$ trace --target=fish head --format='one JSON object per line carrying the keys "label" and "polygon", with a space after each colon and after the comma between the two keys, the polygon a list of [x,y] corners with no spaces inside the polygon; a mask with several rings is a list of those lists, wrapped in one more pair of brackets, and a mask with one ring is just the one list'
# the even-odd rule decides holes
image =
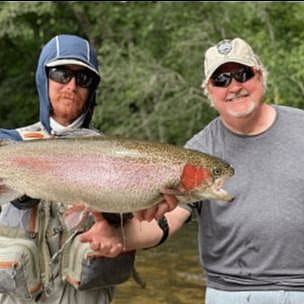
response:
{"label": "fish head", "polygon": [[195,200],[204,200],[209,199],[220,200],[230,202],[233,200],[233,196],[228,193],[223,187],[226,181],[235,173],[234,169],[231,165],[224,161],[219,159],[205,154],[203,162],[188,163],[184,166],[181,178],[181,188],[184,193],[188,199]]}
{"label": "fish head", "polygon": [[220,170],[217,168],[214,169],[212,173],[212,177],[211,182],[207,183],[202,183],[196,188],[192,190],[192,195],[197,197],[201,200],[209,199],[220,200],[224,201],[229,202],[233,201],[234,197],[227,192],[227,191],[223,189],[223,187],[227,179],[231,177],[234,173],[231,173],[235,171],[234,170],[231,166],[228,168],[223,168]]}

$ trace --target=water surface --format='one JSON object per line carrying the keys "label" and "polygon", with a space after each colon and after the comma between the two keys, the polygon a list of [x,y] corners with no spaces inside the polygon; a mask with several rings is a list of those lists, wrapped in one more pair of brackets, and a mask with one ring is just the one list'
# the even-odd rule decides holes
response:
{"label": "water surface", "polygon": [[180,231],[169,240],[159,247],[147,250],[142,250],[137,252],[136,261],[136,268],[140,275],[146,284],[146,288],[141,288],[132,278],[128,281],[118,286],[113,304],[190,304],[203,304],[204,292],[204,279],[203,272],[199,264],[197,250],[197,222],[191,222],[183,227]]}

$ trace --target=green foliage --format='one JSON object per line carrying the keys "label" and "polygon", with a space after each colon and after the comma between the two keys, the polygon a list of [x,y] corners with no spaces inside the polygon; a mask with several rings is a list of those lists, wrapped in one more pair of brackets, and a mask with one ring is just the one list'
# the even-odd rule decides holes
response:
{"label": "green foliage", "polygon": [[15,127],[32,123],[38,119],[38,99],[35,86],[35,70],[40,50],[43,44],[58,33],[72,33],[81,35],[92,41],[98,52],[101,65],[102,83],[98,92],[98,102],[93,119],[94,126],[106,133],[139,138],[152,139],[182,145],[185,141],[217,115],[210,106],[200,87],[203,77],[203,52],[211,45],[223,38],[242,37],[251,44],[264,63],[269,73],[267,95],[267,102],[287,105],[303,108],[304,76],[302,65],[304,54],[303,32],[304,4],[300,2],[174,2],[134,2],[130,1],[104,2],[56,2],[17,2],[1,1],[0,6],[0,71],[0,108],[2,127]]}
{"label": "green foliage", "polygon": [[[94,116],[95,126],[100,129],[105,129],[112,133],[129,136],[151,139],[157,139],[163,142],[181,143],[184,139],[180,136],[185,133],[189,136],[194,132],[193,117],[199,113],[200,118],[206,118],[202,109],[209,108],[203,103],[200,89],[194,87],[190,87],[183,77],[175,71],[160,65],[148,51],[143,52],[136,48],[130,47],[128,53],[128,59],[125,58],[124,51],[116,45],[111,45],[107,44],[102,50],[104,59],[103,78],[104,79],[98,100],[98,104]],[[113,52],[117,68],[114,68],[109,60],[113,59]],[[112,116],[112,120],[107,119]],[[115,99],[111,97],[115,95]]]}

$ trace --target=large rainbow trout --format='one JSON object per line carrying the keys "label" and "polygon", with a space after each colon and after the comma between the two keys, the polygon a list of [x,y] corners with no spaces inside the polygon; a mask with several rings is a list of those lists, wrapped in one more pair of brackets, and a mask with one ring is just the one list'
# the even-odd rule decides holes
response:
{"label": "large rainbow trout", "polygon": [[24,195],[39,199],[61,202],[66,205],[77,203],[84,203],[90,207],[100,211],[117,213],[132,212],[148,208],[160,201],[163,193],[175,194],[179,201],[183,203],[206,199],[213,199],[227,201],[232,201],[232,196],[222,189],[226,179],[234,174],[233,168],[222,160],[210,155],[172,145],[146,141],[117,138],[102,136],[48,139],[18,142],[4,141],[0,142],[0,204]]}

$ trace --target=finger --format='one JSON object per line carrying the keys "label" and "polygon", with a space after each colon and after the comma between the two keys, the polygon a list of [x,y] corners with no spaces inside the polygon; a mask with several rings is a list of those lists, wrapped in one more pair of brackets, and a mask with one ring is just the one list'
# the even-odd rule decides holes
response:
{"label": "finger", "polygon": [[114,246],[110,249],[110,250],[108,254],[108,257],[115,257],[119,255],[122,251],[123,250],[123,246],[122,244],[118,244]]}
{"label": "finger", "polygon": [[92,242],[92,239],[90,231],[86,231],[88,232],[85,232],[79,235],[79,241],[82,242]]}
{"label": "finger", "polygon": [[142,221],[148,221],[148,222],[152,220],[156,211],[157,211],[157,206],[155,206],[148,209],[143,210],[135,212],[134,211],[134,216],[137,220]]}
{"label": "finger", "polygon": [[92,252],[88,253],[88,257],[92,258],[105,257],[116,257],[123,251],[123,247],[122,244],[119,244],[112,247],[110,248],[112,249],[106,250],[101,248],[97,251]]}
{"label": "finger", "polygon": [[160,219],[165,213],[169,211],[169,207],[166,201],[165,200],[161,202],[158,205],[158,207],[154,215],[155,220],[156,219]]}
{"label": "finger", "polygon": [[169,208],[168,207],[168,211],[170,211],[176,208],[176,207],[178,203],[178,202],[177,198],[173,195],[168,194],[164,194],[164,197],[166,201]]}
{"label": "finger", "polygon": [[93,216],[96,222],[99,221],[105,220],[104,219],[104,217],[103,217],[101,212],[93,210],[94,209],[89,210],[91,211],[91,213]]}
{"label": "finger", "polygon": [[156,205],[150,208],[145,210],[143,216],[144,214],[144,220],[150,222],[154,219],[155,215],[156,211],[157,213],[158,205]]}
{"label": "finger", "polygon": [[144,219],[144,215],[145,211],[136,211],[138,212],[134,212],[133,214],[135,218],[139,221],[143,221]]}
{"label": "finger", "polygon": [[[99,254],[100,256],[113,257],[117,255],[121,250],[121,245],[118,244],[114,245],[102,243],[98,243],[100,244],[95,244],[95,246],[93,246],[95,251],[99,251],[95,254]],[[92,246],[91,247],[93,250]]]}
{"label": "finger", "polygon": [[101,247],[99,242],[91,242],[90,245],[91,249],[95,251],[99,251]]}

